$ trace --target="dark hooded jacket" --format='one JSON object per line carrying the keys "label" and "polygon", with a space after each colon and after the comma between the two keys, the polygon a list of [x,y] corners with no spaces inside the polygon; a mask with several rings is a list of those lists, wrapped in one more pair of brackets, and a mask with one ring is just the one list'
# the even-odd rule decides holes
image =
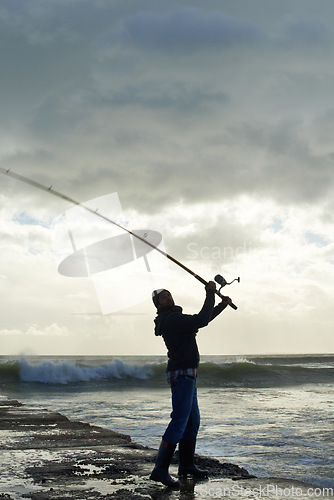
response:
{"label": "dark hooded jacket", "polygon": [[168,351],[168,360],[167,371],[190,368],[197,368],[199,363],[200,358],[196,340],[197,329],[207,326],[209,322],[217,316],[222,310],[226,308],[227,304],[222,302],[214,308],[215,296],[215,291],[207,291],[205,300],[202,309],[198,314],[190,315],[183,314],[181,306],[175,306],[158,311],[155,321],[155,336],[162,335]]}

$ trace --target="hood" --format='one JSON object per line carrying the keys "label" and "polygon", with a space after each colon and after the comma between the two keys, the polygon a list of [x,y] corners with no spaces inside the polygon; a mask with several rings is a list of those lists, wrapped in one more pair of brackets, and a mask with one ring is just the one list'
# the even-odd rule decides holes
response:
{"label": "hood", "polygon": [[167,316],[171,313],[175,312],[182,313],[182,307],[178,306],[173,306],[159,311],[155,319],[154,318],[155,328],[155,336],[159,336],[162,335],[162,327],[165,320]]}

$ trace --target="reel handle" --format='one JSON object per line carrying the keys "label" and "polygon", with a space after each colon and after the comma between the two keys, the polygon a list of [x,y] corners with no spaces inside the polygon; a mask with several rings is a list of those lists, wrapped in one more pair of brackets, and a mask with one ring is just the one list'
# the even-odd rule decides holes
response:
{"label": "reel handle", "polygon": [[[199,281],[205,285],[209,284],[208,283],[208,282],[198,275],[194,274],[192,275]],[[227,296],[223,296],[220,292],[220,288],[219,290],[215,290],[215,294],[219,296],[220,298],[225,299],[226,297]],[[237,308],[237,306],[235,304],[231,303],[229,304],[235,311]],[[240,278],[237,280],[240,281]],[[215,276],[215,279],[217,282],[216,278]],[[222,279],[225,281],[223,277]],[[224,282],[227,284],[229,283]],[[222,286],[221,287],[222,289]]]}
{"label": "reel handle", "polygon": [[[237,278],[235,279],[229,283],[220,275],[218,274],[214,278],[217,283],[221,285],[218,291],[215,292],[219,297],[224,299],[225,297],[220,293],[221,287],[222,289],[225,285],[229,285],[236,281],[240,282],[240,278]],[[237,308],[238,307],[234,304],[232,303],[230,304],[229,304],[232,308],[236,310]]]}

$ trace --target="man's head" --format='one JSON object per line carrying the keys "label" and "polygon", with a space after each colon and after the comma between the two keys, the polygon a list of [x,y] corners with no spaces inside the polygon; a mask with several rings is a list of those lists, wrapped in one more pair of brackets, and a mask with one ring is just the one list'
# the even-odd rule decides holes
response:
{"label": "man's head", "polygon": [[167,308],[172,307],[174,306],[174,302],[173,298],[171,294],[168,290],[164,289],[157,289],[159,290],[154,290],[152,294],[152,299],[154,304],[158,310]]}

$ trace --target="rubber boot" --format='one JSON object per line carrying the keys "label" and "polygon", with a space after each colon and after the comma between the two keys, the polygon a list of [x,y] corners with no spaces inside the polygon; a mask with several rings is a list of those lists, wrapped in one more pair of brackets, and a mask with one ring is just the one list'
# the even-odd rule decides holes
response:
{"label": "rubber boot", "polygon": [[174,488],[179,488],[180,486],[179,481],[175,481],[169,474],[168,469],[172,459],[176,446],[176,444],[167,443],[166,441],[162,440],[158,451],[158,455],[156,460],[155,467],[150,475],[150,479],[155,481],[160,482],[167,486]]}
{"label": "rubber boot", "polygon": [[194,456],[196,444],[196,438],[189,440],[185,440],[181,439],[179,443],[179,466],[178,475],[181,476],[191,475],[197,478],[206,478],[208,475],[208,471],[199,469],[194,463]]}

